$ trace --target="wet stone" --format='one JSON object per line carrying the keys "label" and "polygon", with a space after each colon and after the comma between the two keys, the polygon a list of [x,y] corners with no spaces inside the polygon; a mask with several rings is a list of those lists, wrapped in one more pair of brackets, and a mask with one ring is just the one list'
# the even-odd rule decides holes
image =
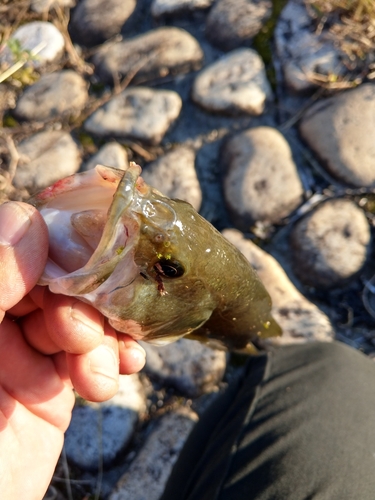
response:
{"label": "wet stone", "polygon": [[107,103],[92,114],[86,121],[84,125],[85,130],[99,136],[106,136],[113,135],[125,138],[142,141],[155,145],[160,143],[168,129],[179,115],[182,105],[181,97],[175,91],[161,90],[155,90],[144,87],[138,87],[127,89],[113,98]]}
{"label": "wet stone", "polygon": [[201,205],[202,198],[202,194],[195,168],[195,152],[190,148],[184,147],[177,147],[148,165],[142,172],[142,176],[146,182],[154,187],[170,198],[177,198],[189,202],[198,212]]}
{"label": "wet stone", "polygon": [[13,182],[16,188],[26,188],[30,194],[49,186],[58,180],[73,174],[77,172],[79,168],[81,157],[80,149],[69,133],[62,131],[44,131],[36,134],[23,141],[16,147],[20,158]]}
{"label": "wet stone", "polygon": [[100,150],[94,155],[81,167],[81,171],[85,171],[93,169],[97,164],[114,167],[125,171],[128,166],[128,157],[125,148],[116,142],[109,142],[100,148]]}
{"label": "wet stone", "polygon": [[72,16],[70,28],[74,39],[87,46],[96,45],[119,33],[124,24],[134,12],[136,5],[136,0],[81,0],[74,11]]}
{"label": "wet stone", "polygon": [[302,201],[303,189],[289,145],[283,136],[277,130],[270,127],[256,127],[234,136],[228,140],[223,149],[222,160],[225,168],[224,187],[224,196],[234,222],[240,229],[247,229],[257,221],[279,222],[297,208]]}
{"label": "wet stone", "polygon": [[114,74],[121,78],[132,75],[133,81],[142,82],[177,74],[185,73],[200,68],[203,60],[203,53],[197,40],[188,33],[182,29],[173,27],[163,27],[148,32],[131,39],[105,46],[98,50],[93,59],[96,71],[101,79],[108,82],[113,82]]}
{"label": "wet stone", "polygon": [[373,133],[375,126],[375,84],[363,84],[357,88],[318,102],[309,109],[304,115],[300,125],[300,131],[305,141],[316,154],[331,175],[346,184],[356,187],[375,187],[375,139]]}
{"label": "wet stone", "polygon": [[226,354],[224,351],[212,349],[204,345],[199,342],[182,338],[175,342],[162,347],[158,347],[145,343],[141,343],[146,352],[146,360],[145,371],[151,378],[155,378],[167,385],[171,385],[184,395],[191,397],[196,397],[204,393],[216,390],[218,384],[222,379],[226,366]]}
{"label": "wet stone", "polygon": [[272,11],[272,0],[217,0],[207,16],[206,27],[206,36],[213,44],[224,50],[231,50],[240,46],[249,45],[254,38],[271,15]]}
{"label": "wet stone", "polygon": [[233,51],[207,67],[199,73],[194,82],[192,92],[192,97],[195,102],[209,111],[233,114],[244,113],[257,116],[263,112],[266,100],[272,98],[272,91],[266,76],[264,63],[257,53],[253,49],[241,48]]}
{"label": "wet stone", "polygon": [[131,464],[128,470],[120,480],[114,492],[109,496],[109,500],[159,500],[164,490],[173,466],[176,461],[189,434],[197,421],[197,415],[190,410],[182,408],[180,410],[166,414],[157,421],[154,429],[148,438],[145,444],[135,459]]}
{"label": "wet stone", "polygon": [[18,100],[15,111],[15,115],[21,120],[38,121],[47,121],[58,118],[62,118],[72,116],[78,116],[84,107],[88,99],[87,85],[84,79],[72,70],[66,70],[43,75],[37,82],[27,88]]}
{"label": "wet stone", "polygon": [[265,347],[272,345],[284,345],[314,341],[331,341],[334,337],[334,330],[328,318],[318,307],[303,296],[292,283],[284,270],[274,257],[260,248],[251,241],[244,238],[242,233],[233,229],[226,229],[221,233],[241,251],[255,269],[272,299],[272,314],[283,330],[282,336],[267,339],[263,341]]}
{"label": "wet stone", "polygon": [[209,7],[213,4],[214,0],[153,0],[151,7],[151,14],[156,18],[164,16],[173,15],[180,15],[186,12],[192,11],[200,9],[205,9]]}
{"label": "wet stone", "polygon": [[77,0],[30,0],[30,6],[33,11],[38,13],[42,13],[47,12],[53,8],[58,7],[68,7],[70,8],[75,6]]}
{"label": "wet stone", "polygon": [[97,470],[102,460],[104,466],[108,466],[128,444],[132,437],[140,414],[146,410],[146,399],[143,388],[137,374],[126,376],[120,376],[120,385],[118,393],[110,400],[103,403],[87,403],[74,407],[70,425],[65,435],[65,449],[68,459],[84,470]]}
{"label": "wet stone", "polygon": [[[23,25],[16,29],[10,38],[13,40],[18,40],[23,50],[27,50],[32,51],[38,49],[36,57],[32,58],[28,63],[34,67],[41,67],[47,63],[56,62],[61,56],[64,50],[65,44],[63,36],[57,28],[52,23],[40,21],[34,21]],[[0,62],[6,62],[11,65],[16,62],[15,57],[7,46],[5,48],[0,55]]]}
{"label": "wet stone", "polygon": [[296,274],[304,284],[319,288],[329,288],[342,285],[357,274],[365,263],[369,251],[370,237],[370,228],[364,212],[356,204],[349,200],[341,199],[324,202],[310,213],[297,222],[291,234],[291,240],[293,252],[293,268]]}
{"label": "wet stone", "polygon": [[280,59],[286,84],[295,92],[305,92],[316,87],[314,80],[315,74],[326,75],[344,75],[345,67],[342,63],[343,53],[326,37],[324,31],[321,35],[317,34],[313,24],[313,20],[308,13],[303,0],[289,0],[279,17],[275,32],[275,41],[277,53]]}

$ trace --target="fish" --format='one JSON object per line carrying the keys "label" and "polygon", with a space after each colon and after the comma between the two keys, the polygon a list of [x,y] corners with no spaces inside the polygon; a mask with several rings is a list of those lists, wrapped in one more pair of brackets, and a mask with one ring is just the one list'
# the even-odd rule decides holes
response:
{"label": "fish", "polygon": [[141,176],[141,167],[132,161],[125,171],[102,165],[83,173],[74,174],[57,182],[32,197],[28,202],[39,210],[47,225],[49,233],[49,250],[48,261],[38,284],[50,287],[51,292],[75,297],[99,310],[116,330],[126,333],[136,339],[162,346],[183,337],[198,340],[209,345],[247,353],[255,353],[260,340],[281,334],[281,329],[271,315],[271,299],[256,273],[244,256],[187,202],[168,198],[145,182]]}

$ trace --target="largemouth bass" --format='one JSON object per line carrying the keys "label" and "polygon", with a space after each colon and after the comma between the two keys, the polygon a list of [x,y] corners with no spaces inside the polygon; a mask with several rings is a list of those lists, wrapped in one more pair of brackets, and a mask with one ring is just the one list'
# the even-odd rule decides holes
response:
{"label": "largemouth bass", "polygon": [[49,259],[39,284],[48,285],[52,292],[77,297],[98,309],[118,331],[124,332],[136,339],[158,344],[165,344],[184,336],[212,344],[220,344],[232,350],[253,351],[258,339],[281,334],[280,328],[271,316],[271,299],[255,272],[240,252],[186,202],[169,199],[143,181],[140,167],[132,162],[126,171],[98,165],[95,169],[62,179],[29,200],[41,213],[49,229]]}

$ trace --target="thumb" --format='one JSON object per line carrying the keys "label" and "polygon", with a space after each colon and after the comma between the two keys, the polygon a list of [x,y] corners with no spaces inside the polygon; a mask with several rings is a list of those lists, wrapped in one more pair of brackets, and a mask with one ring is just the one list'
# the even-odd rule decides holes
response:
{"label": "thumb", "polygon": [[48,254],[48,230],[40,213],[33,207],[25,203],[15,202],[8,202],[0,206],[0,322],[5,312],[16,304],[34,287],[42,273],[45,266]]}

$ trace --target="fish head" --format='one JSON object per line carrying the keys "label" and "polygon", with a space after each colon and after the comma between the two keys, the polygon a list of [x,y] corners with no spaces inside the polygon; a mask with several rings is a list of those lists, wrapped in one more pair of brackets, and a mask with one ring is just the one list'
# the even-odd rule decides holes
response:
{"label": "fish head", "polygon": [[199,225],[195,224],[201,218],[188,203],[178,200],[171,200],[146,184],[140,176],[140,167],[132,163],[125,173],[108,167],[98,166],[92,171],[74,175],[55,184],[32,198],[30,202],[39,209],[48,226],[50,241],[49,260],[39,284],[48,285],[52,292],[73,296],[91,304],[105,315],[114,328],[135,338],[159,344],[164,344],[190,333],[207,321],[216,305],[205,279],[200,274],[203,262],[198,253]]}

